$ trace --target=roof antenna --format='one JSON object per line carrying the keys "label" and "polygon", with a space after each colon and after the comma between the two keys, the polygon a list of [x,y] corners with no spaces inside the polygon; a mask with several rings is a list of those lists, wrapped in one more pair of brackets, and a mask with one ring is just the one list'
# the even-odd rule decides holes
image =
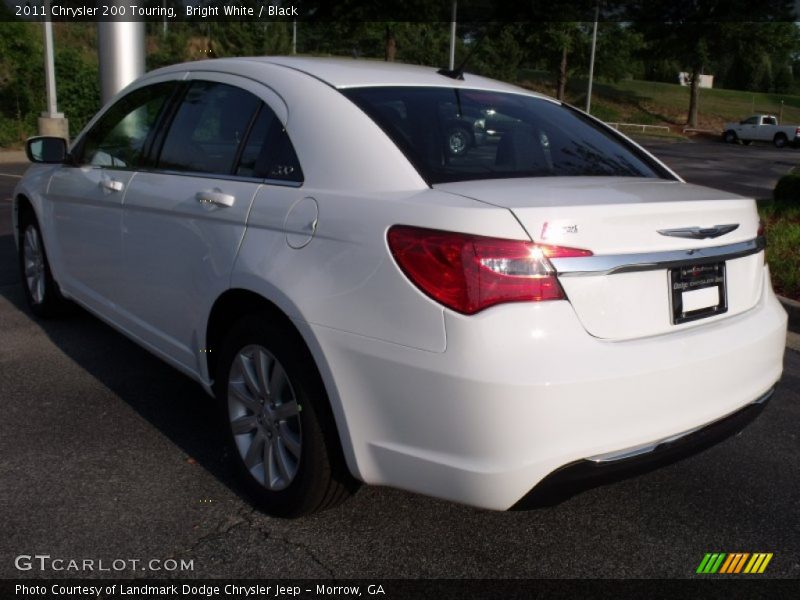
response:
{"label": "roof antenna", "polygon": [[457,80],[463,80],[464,70],[468,62],[484,40],[488,31],[488,27],[478,39],[475,44],[458,66],[451,70],[446,68],[442,68],[437,71],[438,74]]}

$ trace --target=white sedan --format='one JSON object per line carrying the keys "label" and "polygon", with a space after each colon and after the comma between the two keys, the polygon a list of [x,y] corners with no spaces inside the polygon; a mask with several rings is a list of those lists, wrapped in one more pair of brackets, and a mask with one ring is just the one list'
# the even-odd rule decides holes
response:
{"label": "white sedan", "polygon": [[[572,107],[516,87],[476,76],[440,73],[434,69],[369,61],[271,57],[212,60],[172,66],[149,73],[124,90],[90,122],[69,149],[57,138],[32,138],[27,145],[33,165],[14,192],[14,219],[25,291],[33,312],[45,318],[61,313],[70,301],[81,305],[196,381],[217,398],[235,463],[258,505],[275,515],[296,516],[333,506],[363,482],[393,486],[481,507],[507,509],[561,475],[623,466],[714,441],[720,432],[737,430],[764,405],[781,373],[787,319],[771,288],[755,201],[687,183],[631,140]],[[480,115],[481,143],[452,145],[453,122],[471,126]]]}

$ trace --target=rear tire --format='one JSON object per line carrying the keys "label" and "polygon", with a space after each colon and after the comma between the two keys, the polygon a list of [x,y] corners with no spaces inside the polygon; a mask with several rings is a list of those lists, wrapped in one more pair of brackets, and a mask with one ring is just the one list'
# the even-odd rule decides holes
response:
{"label": "rear tire", "polygon": [[28,305],[36,316],[43,318],[57,317],[69,312],[71,305],[62,295],[57,284],[52,275],[41,231],[37,221],[30,211],[21,213],[19,223],[19,242],[18,253],[20,274],[23,288]]}
{"label": "rear tire", "polygon": [[788,142],[786,135],[782,133],[778,133],[773,139],[773,143],[776,148],[782,148],[786,146]]}
{"label": "rear tire", "polygon": [[726,143],[735,143],[738,141],[738,137],[734,130],[729,130],[724,133],[723,138]]}
{"label": "rear tire", "polygon": [[225,428],[225,439],[239,475],[253,501],[260,509],[274,516],[296,518],[333,507],[351,495],[357,486],[346,465],[325,389],[311,355],[295,331],[288,325],[274,319],[266,312],[245,317],[233,326],[223,345],[215,387],[221,420]]}
{"label": "rear tire", "polygon": [[447,138],[447,151],[450,156],[460,156],[466,153],[473,144],[473,138],[466,128],[459,126],[455,126],[448,131]]}

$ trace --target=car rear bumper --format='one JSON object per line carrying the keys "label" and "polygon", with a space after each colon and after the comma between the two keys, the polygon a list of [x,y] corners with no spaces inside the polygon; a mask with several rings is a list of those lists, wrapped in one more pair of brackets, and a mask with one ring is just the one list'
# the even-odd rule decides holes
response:
{"label": "car rear bumper", "polygon": [[740,432],[759,416],[774,393],[774,387],[759,398],[734,413],[707,425],[631,450],[580,460],[560,468],[547,476],[532,490],[515,505],[515,509],[525,509],[558,503],[578,492],[652,470],[675,462],[711,447]]}
{"label": "car rear bumper", "polygon": [[506,510],[514,505],[548,475],[571,463],[605,455],[623,454],[714,423],[762,397],[781,376],[787,317],[771,290],[766,268],[764,292],[757,305],[746,313],[661,336],[621,342],[602,341],[586,333],[568,302],[522,303],[495,307],[472,317],[446,314],[447,347],[444,353],[427,352],[312,325],[309,329],[326,361],[323,373],[330,392],[352,471],[367,483],[388,485],[486,508]]}

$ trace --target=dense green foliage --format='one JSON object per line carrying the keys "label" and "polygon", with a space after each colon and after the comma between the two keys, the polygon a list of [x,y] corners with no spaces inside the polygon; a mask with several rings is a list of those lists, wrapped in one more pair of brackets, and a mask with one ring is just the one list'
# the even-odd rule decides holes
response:
{"label": "dense green foliage", "polygon": [[781,178],[774,189],[773,200],[760,203],[759,211],[764,224],[767,240],[767,260],[769,264],[774,287],[779,294],[795,299],[800,300],[800,173],[796,168],[793,172]]}
{"label": "dense green foliage", "polygon": [[776,205],[783,207],[787,207],[794,206],[800,214],[800,173],[793,172],[782,177],[777,183],[773,193],[773,199]]}
{"label": "dense green foliage", "polygon": [[800,196],[796,193],[798,189],[795,182],[795,191],[791,201],[785,200],[780,201],[776,200],[763,203],[759,211],[765,226],[765,232],[767,239],[767,247],[766,256],[770,269],[773,285],[777,293],[796,300],[800,300]]}
{"label": "dense green foliage", "polygon": [[[749,23],[715,19],[740,9],[742,0],[707,0],[700,21],[686,17],[685,4],[694,0],[631,0],[623,5],[629,18],[599,23],[595,72],[598,84],[633,79],[676,82],[678,71],[714,74],[716,86],[763,92],[800,93],[800,29],[789,19]],[[456,56],[457,65],[470,53],[468,71],[511,81],[525,81],[527,72],[545,73],[536,79],[548,92],[581,104],[583,99],[574,95],[575,84],[585,89],[592,31],[592,19],[594,2],[587,2],[588,10],[575,14],[575,20],[554,22],[526,20],[493,23],[459,22]],[[402,10],[413,10],[415,21],[372,21],[370,10],[386,12],[377,5],[354,0],[343,0],[329,10],[331,20],[298,21],[296,47],[298,54],[347,56],[441,66],[448,64],[449,23],[441,19],[448,12],[441,2],[414,0]],[[292,22],[218,22],[199,20],[195,22],[170,22],[166,28],[159,22],[147,23],[147,69],[178,62],[214,57],[292,53]],[[0,22],[0,146],[18,143],[35,130],[36,118],[45,107],[41,24],[10,22],[7,17]],[[59,108],[70,119],[71,133],[75,134],[99,105],[95,25],[88,23],[55,24]],[[780,15],[787,0],[765,0],[758,10]],[[596,104],[596,115],[613,121],[620,111],[612,105]],[[642,110],[641,122],[658,119]],[[614,9],[614,3],[608,0],[600,4]],[[683,101],[688,108],[692,94]],[[476,0],[469,6],[481,8]],[[489,2],[482,10],[492,10]]]}

